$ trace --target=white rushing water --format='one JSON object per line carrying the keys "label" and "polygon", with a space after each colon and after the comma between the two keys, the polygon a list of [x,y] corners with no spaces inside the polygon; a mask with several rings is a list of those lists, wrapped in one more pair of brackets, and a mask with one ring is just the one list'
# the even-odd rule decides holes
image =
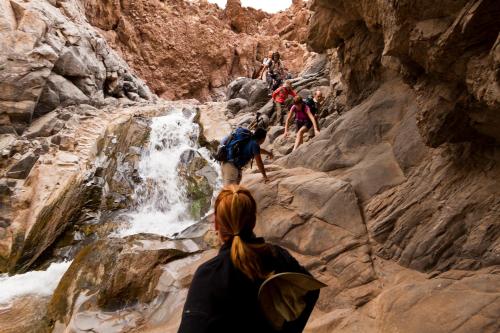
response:
{"label": "white rushing water", "polygon": [[152,118],[151,130],[149,142],[139,164],[139,174],[142,180],[135,190],[134,198],[137,208],[130,214],[131,220],[128,227],[120,231],[118,235],[122,237],[140,233],[150,233],[168,236],[181,231],[196,222],[188,214],[189,206],[182,180],[178,175],[177,169],[182,153],[190,149],[197,149],[202,155],[206,155],[199,148],[197,142],[199,129],[197,124],[193,123],[194,114],[188,115],[180,110],[175,110],[165,116]]}
{"label": "white rushing water", "polygon": [[[139,163],[139,174],[142,180],[135,190],[134,197],[135,207],[131,208],[129,224],[113,236],[123,237],[139,233],[150,233],[168,236],[181,231],[196,222],[189,216],[189,202],[186,196],[182,180],[178,175],[177,169],[182,153],[190,149],[195,149],[206,159],[210,161],[209,152],[204,148],[198,148],[198,125],[193,122],[194,114],[188,114],[177,108],[165,116],[152,118],[151,129],[149,143],[144,152]],[[46,271],[33,271],[12,276],[0,275],[0,308],[9,306],[9,302],[18,297],[29,295],[51,296],[69,266],[70,262],[52,263]],[[218,171],[215,161],[211,161],[212,166]]]}
{"label": "white rushing water", "polygon": [[15,298],[28,295],[51,296],[58,284],[60,280],[72,262],[62,262],[60,263],[53,263],[44,271],[32,271],[22,274],[15,275],[10,277],[5,274],[0,275],[0,308],[8,306],[10,301]]}

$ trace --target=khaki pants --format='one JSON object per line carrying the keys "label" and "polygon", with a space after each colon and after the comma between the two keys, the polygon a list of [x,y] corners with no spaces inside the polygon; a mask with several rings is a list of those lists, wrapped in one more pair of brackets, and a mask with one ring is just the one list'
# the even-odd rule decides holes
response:
{"label": "khaki pants", "polygon": [[230,162],[223,162],[221,166],[222,176],[223,182],[223,186],[225,186],[233,184],[237,185],[240,184],[242,177],[242,171],[234,166],[234,164]]}
{"label": "khaki pants", "polygon": [[274,102],[274,113],[271,119],[272,124],[275,120],[277,125],[281,125],[282,124],[283,112],[284,104],[278,103],[279,102]]}

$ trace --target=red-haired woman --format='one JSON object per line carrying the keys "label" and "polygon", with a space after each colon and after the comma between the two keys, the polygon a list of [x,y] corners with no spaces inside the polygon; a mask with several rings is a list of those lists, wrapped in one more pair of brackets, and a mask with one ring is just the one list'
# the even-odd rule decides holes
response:
{"label": "red-haired woman", "polygon": [[215,227],[223,244],[217,256],[199,267],[194,276],[185,304],[179,333],[249,333],[302,332],[318,297],[320,290],[308,291],[303,298],[304,307],[295,320],[285,322],[278,331],[262,311],[258,299],[259,289],[266,278],[281,272],[296,272],[310,275],[285,249],[267,243],[261,238],[256,238],[253,232],[256,222],[256,203],[249,191],[239,185],[231,185],[224,188],[218,196],[215,205]]}

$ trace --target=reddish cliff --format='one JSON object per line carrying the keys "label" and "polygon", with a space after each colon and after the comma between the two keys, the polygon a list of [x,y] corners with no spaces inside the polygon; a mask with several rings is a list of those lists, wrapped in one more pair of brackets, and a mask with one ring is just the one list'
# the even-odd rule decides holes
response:
{"label": "reddish cliff", "polygon": [[82,0],[87,17],[91,24],[99,28],[108,41],[124,58],[140,77],[144,79],[156,94],[168,99],[193,98],[209,100],[218,95],[217,89],[225,86],[234,78],[240,76],[254,77],[259,68],[260,62],[270,50],[279,50],[282,54],[286,64],[292,72],[297,73],[301,70],[308,53],[300,42],[304,42],[310,13],[302,1],[296,1],[290,10],[272,16],[256,9],[242,7],[239,0],[229,1],[225,10],[205,1],[184,1],[180,0],[158,1],[108,1]]}

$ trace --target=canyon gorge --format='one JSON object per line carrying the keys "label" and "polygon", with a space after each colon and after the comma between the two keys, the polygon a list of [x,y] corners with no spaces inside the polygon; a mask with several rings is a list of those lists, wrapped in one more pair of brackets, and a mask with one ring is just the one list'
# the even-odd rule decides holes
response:
{"label": "canyon gorge", "polygon": [[[265,184],[255,166],[244,171],[243,184],[253,192],[259,209],[256,233],[289,250],[315,277],[326,284],[304,332],[314,333],[395,333],[500,332],[500,285],[500,7],[497,0],[396,0],[294,0],[290,9],[273,14],[242,6],[239,0],[228,0],[225,9],[204,0],[0,0],[0,332],[177,332],[187,291],[196,268],[216,254],[219,244],[213,228],[212,199],[221,186],[219,165],[210,156],[221,139],[237,126],[248,126],[259,113],[269,129],[264,147],[274,152],[275,158],[264,160],[270,181]],[[273,109],[266,83],[257,78],[261,63],[270,51],[279,51],[291,75],[293,88],[305,98],[318,89],[327,97],[319,113],[320,135],[306,135],[306,142],[293,152],[294,137],[284,137],[284,127],[271,121]]]}

